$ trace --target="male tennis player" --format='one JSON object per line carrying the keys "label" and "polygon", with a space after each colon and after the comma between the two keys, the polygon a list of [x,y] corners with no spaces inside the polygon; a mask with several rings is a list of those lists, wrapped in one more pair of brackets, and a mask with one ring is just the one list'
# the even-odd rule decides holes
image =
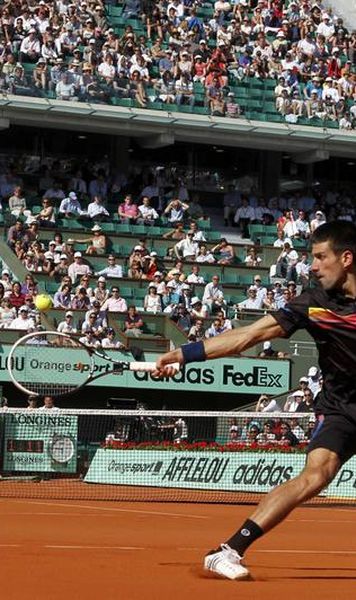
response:
{"label": "male tennis player", "polygon": [[350,223],[340,221],[323,224],[312,235],[312,247],[313,261],[311,270],[320,285],[304,292],[275,313],[264,317],[250,325],[201,342],[185,345],[178,349],[163,355],[157,362],[157,372],[166,375],[174,374],[174,368],[165,366],[177,361],[182,364],[238,354],[257,343],[279,337],[289,337],[298,329],[306,329],[315,340],[319,353],[319,362],[324,382],[322,394],[316,408],[318,423],[309,446],[305,468],[297,477],[277,487],[264,497],[249,519],[222,545],[204,558],[204,568],[228,579],[242,579],[248,576],[248,571],[241,563],[247,549],[256,540],[282,521],[297,506],[316,495],[332,481],[343,463],[356,453],[356,226]]}

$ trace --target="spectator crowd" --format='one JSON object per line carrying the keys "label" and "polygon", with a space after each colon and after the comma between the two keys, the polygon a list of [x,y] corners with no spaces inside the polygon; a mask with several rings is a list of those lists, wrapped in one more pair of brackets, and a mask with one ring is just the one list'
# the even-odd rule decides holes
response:
{"label": "spectator crowd", "polygon": [[310,121],[333,121],[345,130],[354,128],[356,119],[355,90],[355,58],[356,32],[347,30],[342,19],[325,6],[322,0],[252,0],[204,2],[200,0],[125,0],[118,23],[114,8],[98,0],[50,0],[46,1],[19,0],[3,3],[0,9],[0,90],[14,94],[99,103],[133,100],[138,107],[145,108],[157,102],[169,109],[173,104],[190,107],[199,106],[216,116],[238,117],[241,113],[237,95],[244,84],[275,79],[275,108],[289,123],[295,123],[302,117]]}

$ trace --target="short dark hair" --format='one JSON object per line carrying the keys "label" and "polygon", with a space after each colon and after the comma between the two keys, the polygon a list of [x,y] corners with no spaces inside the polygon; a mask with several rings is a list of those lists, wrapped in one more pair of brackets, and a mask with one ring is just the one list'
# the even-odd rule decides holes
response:
{"label": "short dark hair", "polygon": [[323,224],[316,229],[311,238],[311,244],[317,244],[329,241],[335,254],[340,254],[348,249],[352,252],[354,259],[354,263],[356,263],[356,226],[352,223],[343,220],[341,221],[334,221]]}

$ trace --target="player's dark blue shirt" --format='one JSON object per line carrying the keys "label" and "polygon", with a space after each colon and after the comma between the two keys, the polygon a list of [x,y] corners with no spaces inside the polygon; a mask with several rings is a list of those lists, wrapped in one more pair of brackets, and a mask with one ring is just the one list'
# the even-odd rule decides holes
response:
{"label": "player's dark blue shirt", "polygon": [[323,377],[323,389],[317,410],[326,414],[345,412],[356,421],[356,299],[346,297],[338,291],[325,291],[321,287],[306,291],[275,313],[274,317],[289,338],[297,329],[306,329],[315,340],[319,353],[319,363]]}

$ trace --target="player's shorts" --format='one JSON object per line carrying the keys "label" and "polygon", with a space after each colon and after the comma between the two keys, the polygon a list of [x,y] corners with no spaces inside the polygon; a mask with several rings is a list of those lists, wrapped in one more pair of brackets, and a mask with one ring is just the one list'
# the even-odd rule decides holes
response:
{"label": "player's shorts", "polygon": [[352,456],[356,454],[356,423],[345,415],[341,414],[334,414],[330,415],[319,415],[313,435],[307,449],[307,453],[319,448],[324,448],[334,452],[338,455],[342,463],[346,462]]}

